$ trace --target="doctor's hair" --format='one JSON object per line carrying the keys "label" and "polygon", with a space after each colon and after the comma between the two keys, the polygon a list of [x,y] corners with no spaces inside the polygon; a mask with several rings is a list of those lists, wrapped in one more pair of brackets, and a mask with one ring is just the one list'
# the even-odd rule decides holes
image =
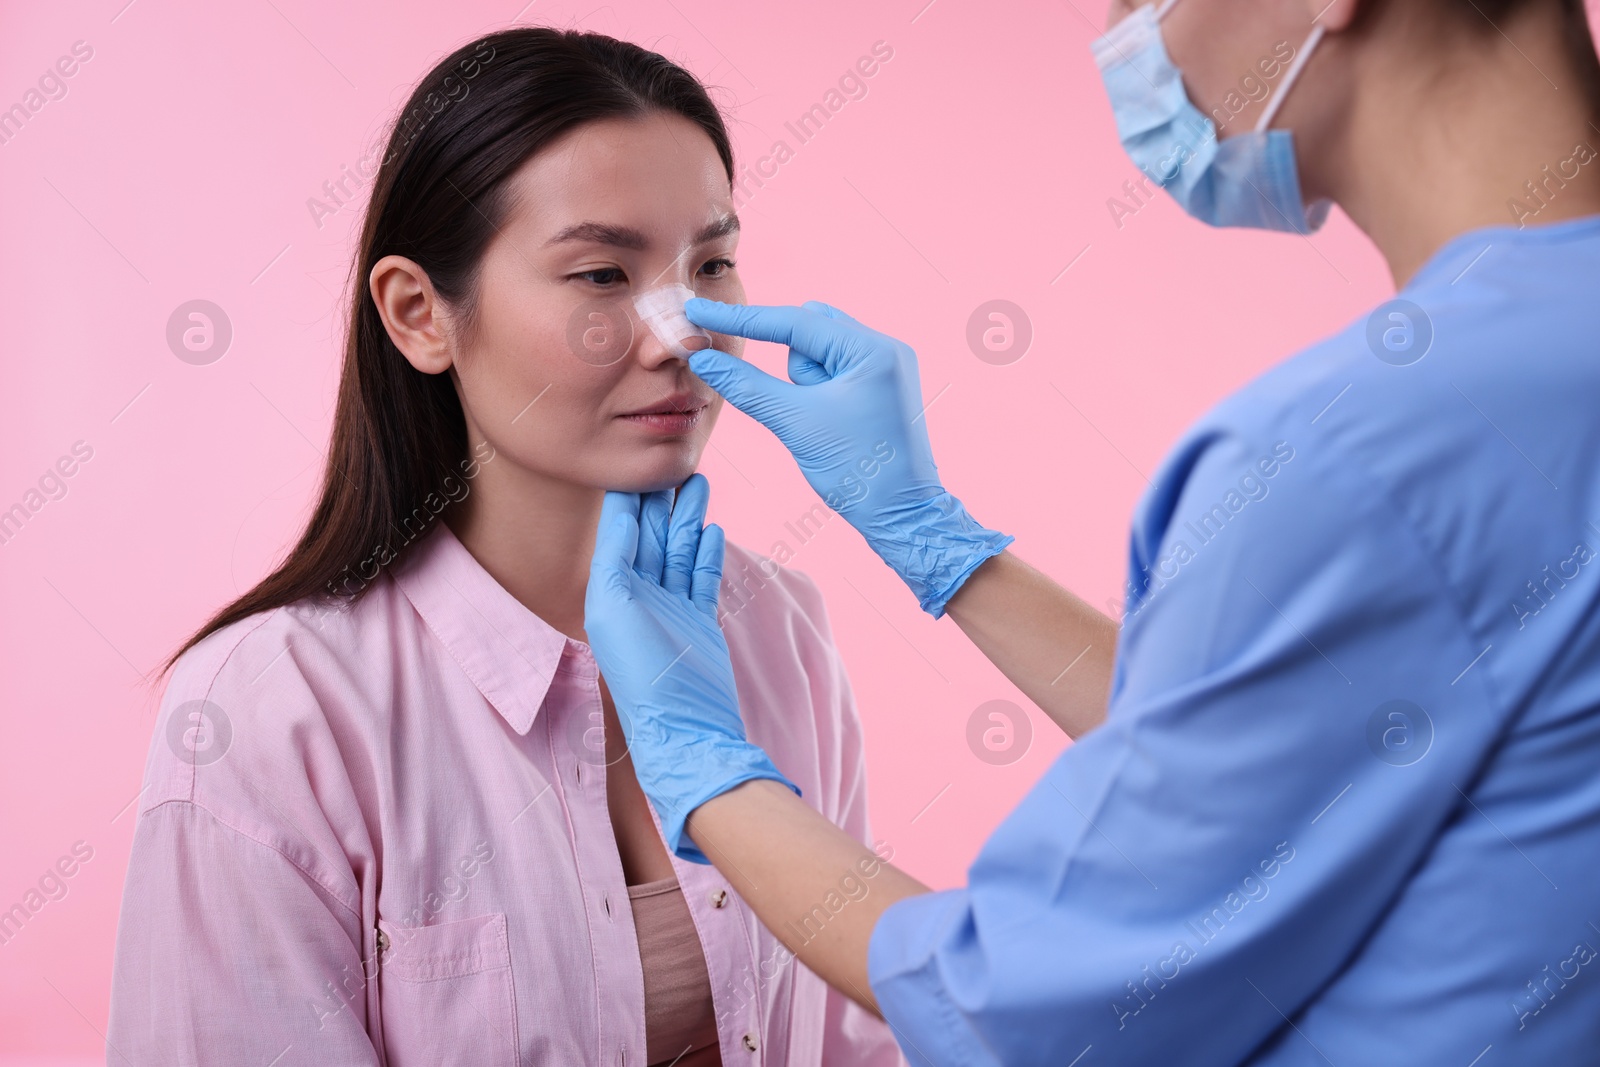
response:
{"label": "doctor's hair", "polygon": [[457,500],[449,487],[473,476],[464,416],[450,374],[425,374],[408,363],[390,338],[367,287],[373,266],[387,254],[403,255],[421,266],[466,336],[472,331],[482,256],[513,206],[509,180],[524,162],[560,137],[589,122],[670,112],[692,121],[711,139],[732,185],[734,169],[730,140],[718,108],[693,74],[659,54],[603,34],[524,26],[491,34],[444,57],[417,85],[390,129],[377,170],[348,284],[351,299],[331,437],[317,502],[298,542],[268,576],[220,610],[164,662],[164,675],[187,650],[218,630],[251,615],[310,598],[342,607],[361,598],[382,565],[392,562]]}
{"label": "doctor's hair", "polygon": [[1600,63],[1590,25],[1585,0],[1420,0],[1379,0],[1365,8],[1357,18],[1381,17],[1381,8],[1413,3],[1412,12],[1434,18],[1432,30],[1443,25],[1475,35],[1480,40],[1511,40],[1515,33],[1515,23],[1525,17],[1553,11],[1561,21],[1562,39],[1580,82],[1577,89],[1600,112]]}

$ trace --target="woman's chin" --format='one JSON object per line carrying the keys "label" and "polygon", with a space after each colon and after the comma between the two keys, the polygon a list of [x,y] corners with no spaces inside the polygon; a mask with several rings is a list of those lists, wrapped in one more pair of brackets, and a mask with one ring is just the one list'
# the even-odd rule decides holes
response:
{"label": "woman's chin", "polygon": [[638,493],[645,493],[675,488],[683,483],[696,470],[700,456],[698,447],[692,451],[669,457],[659,454],[640,461],[628,470],[617,472],[617,476],[607,479],[605,486],[608,490]]}

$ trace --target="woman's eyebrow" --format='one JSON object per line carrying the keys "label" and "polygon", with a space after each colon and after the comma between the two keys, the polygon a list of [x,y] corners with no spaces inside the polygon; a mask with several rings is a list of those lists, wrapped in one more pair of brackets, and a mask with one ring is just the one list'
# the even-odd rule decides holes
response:
{"label": "woman's eyebrow", "polygon": [[[566,227],[546,242],[546,246],[570,242],[589,242],[640,251],[649,248],[649,237],[635,228],[596,221],[584,221]],[[730,213],[720,217],[700,230],[695,236],[692,243],[698,245],[713,241],[739,231],[740,223],[737,215]]]}
{"label": "woman's eyebrow", "polygon": [[546,242],[546,246],[568,242],[589,242],[625,248],[632,250],[645,250],[649,244],[648,238],[641,231],[628,227],[593,221],[585,221],[566,227]]}
{"label": "woman's eyebrow", "polygon": [[740,230],[740,222],[736,214],[730,213],[722,216],[702,229],[695,237],[693,243],[697,245],[707,243],[730,235]]}

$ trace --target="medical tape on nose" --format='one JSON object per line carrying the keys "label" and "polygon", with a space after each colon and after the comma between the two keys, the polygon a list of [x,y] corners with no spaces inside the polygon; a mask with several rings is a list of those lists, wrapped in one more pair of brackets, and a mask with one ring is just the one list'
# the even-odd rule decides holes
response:
{"label": "medical tape on nose", "polygon": [[[696,295],[693,290],[683,284],[673,283],[638,294],[633,301],[635,311],[651,332],[669,352],[681,358],[687,358],[693,351],[711,346],[711,334],[689,321],[684,310],[685,302]],[[686,343],[697,338],[705,343],[694,347]]]}

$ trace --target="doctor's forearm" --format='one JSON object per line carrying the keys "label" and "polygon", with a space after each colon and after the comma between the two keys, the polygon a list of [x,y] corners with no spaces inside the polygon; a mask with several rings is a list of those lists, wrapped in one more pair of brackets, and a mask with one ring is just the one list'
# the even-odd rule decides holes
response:
{"label": "doctor's forearm", "polygon": [[1105,716],[1118,631],[1118,624],[1006,550],[979,566],[946,605],[947,612],[987,657],[1067,733],[1075,738],[1099,724]]}
{"label": "doctor's forearm", "polygon": [[761,920],[808,968],[853,1000],[877,1014],[879,1010],[867,978],[867,951],[873,929],[881,913],[899,899],[929,891],[927,887],[889,864],[800,800],[786,785],[769,779],[750,780],[698,806],[687,819],[687,832]]}

